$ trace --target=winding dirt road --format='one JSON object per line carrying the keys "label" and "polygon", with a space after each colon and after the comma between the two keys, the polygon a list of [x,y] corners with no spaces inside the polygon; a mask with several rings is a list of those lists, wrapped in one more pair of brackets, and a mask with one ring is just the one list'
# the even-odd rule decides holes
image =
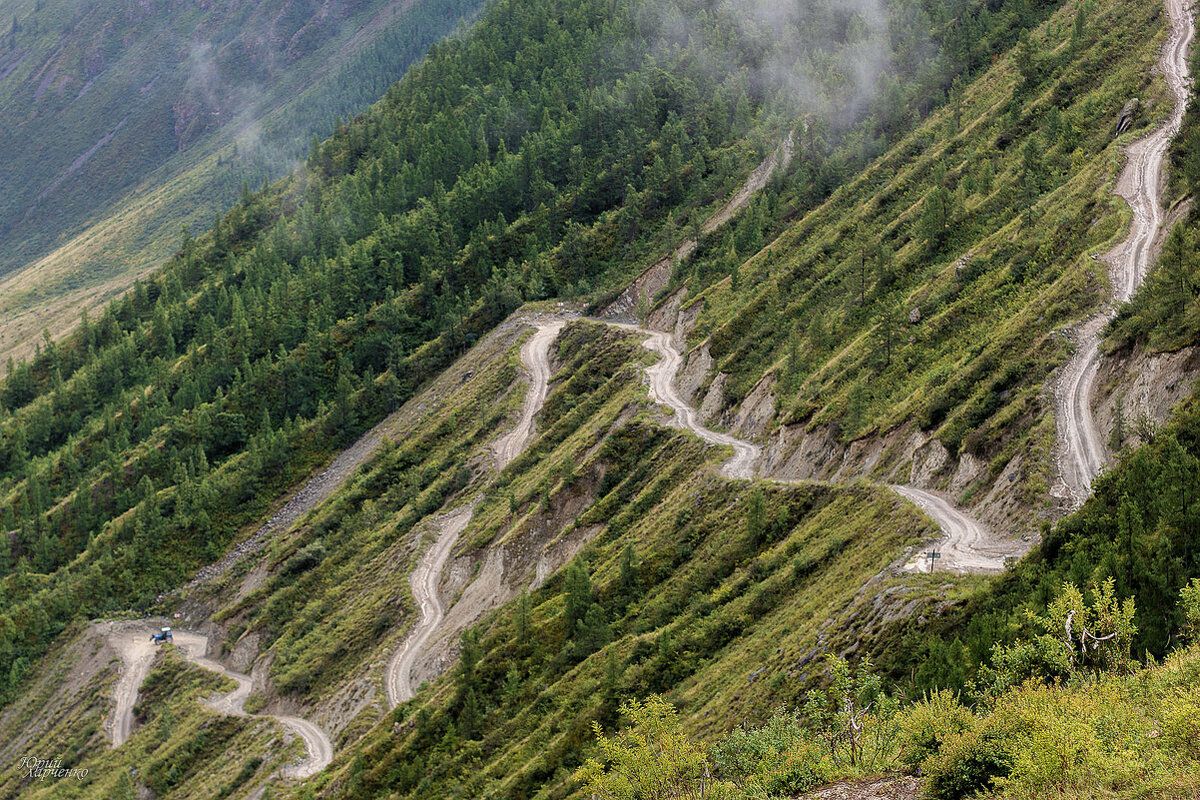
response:
{"label": "winding dirt road", "polygon": [[[436,537],[434,547],[423,555],[410,577],[410,583],[420,616],[401,646],[389,661],[385,674],[385,691],[389,707],[393,708],[413,697],[416,689],[412,673],[417,658],[443,622],[445,612],[438,594],[438,586],[444,567],[459,536],[472,519],[476,503],[469,504],[440,516],[433,521]],[[533,436],[535,417],[544,405],[551,375],[549,349],[567,322],[562,317],[547,321],[535,321],[536,333],[521,347],[520,360],[529,377],[530,383],[523,401],[521,417],[513,431],[500,438],[493,446],[498,470],[502,469],[522,452]]]}
{"label": "winding dirt road", "polygon": [[[1160,56],[1160,67],[1176,102],[1167,121],[1154,132],[1130,145],[1126,150],[1127,162],[1115,189],[1129,204],[1134,216],[1127,238],[1104,257],[1110,268],[1113,305],[1128,301],[1142,282],[1151,264],[1154,243],[1163,225],[1161,180],[1164,160],[1172,139],[1181,128],[1190,84],[1187,55],[1194,36],[1191,8],[1181,0],[1164,0],[1171,22],[1170,36]],[[1091,484],[1106,460],[1107,452],[1091,407],[1099,365],[1100,333],[1116,311],[1111,303],[1100,313],[1077,328],[1077,352],[1062,370],[1056,394],[1060,486],[1057,493],[1077,508],[1090,496]]]}
{"label": "winding dirt road", "polygon": [[[207,637],[190,632],[174,631],[174,643],[189,660],[201,667],[233,679],[238,684],[232,692],[206,700],[205,704],[215,712],[227,715],[271,719],[281,724],[305,741],[307,756],[299,762],[284,767],[279,773],[282,778],[300,780],[313,776],[332,762],[333,746],[327,734],[316,725],[301,718],[290,716],[246,713],[244,705],[252,690],[253,683],[249,676],[229,670],[219,663],[206,657],[208,645]],[[127,740],[132,724],[132,714],[138,691],[148,672],[157,649],[149,640],[150,627],[139,630],[124,631],[111,635],[111,642],[121,655],[123,667],[116,689],[116,707],[112,728],[113,746],[117,747]]]}
{"label": "winding dirt road", "polygon": [[923,550],[904,566],[906,571],[948,571],[962,573],[1000,572],[1005,568],[1005,558],[1019,554],[1011,544],[999,540],[983,525],[941,495],[909,486],[891,485],[890,489],[919,507],[938,524],[945,534],[945,539],[933,546],[940,556],[936,563],[931,563]]}
{"label": "winding dirt road", "polygon": [[474,504],[450,512],[433,521],[438,535],[434,547],[425,553],[410,577],[413,596],[420,614],[419,620],[389,662],[385,676],[385,688],[389,707],[393,708],[415,696],[412,674],[412,669],[419,654],[440,625],[445,613],[438,594],[438,584],[446,562],[459,535],[473,518]]}
{"label": "winding dirt road", "polygon": [[114,692],[115,706],[111,728],[112,744],[114,748],[121,746],[129,737],[132,728],[133,710],[137,700],[138,692],[148,673],[155,653],[155,646],[148,638],[149,634],[145,631],[123,631],[111,635],[111,642],[121,656],[122,665]]}
{"label": "winding dirt road", "polygon": [[644,348],[659,355],[660,360],[645,370],[649,383],[649,392],[652,400],[669,408],[673,414],[673,422],[676,427],[689,431],[709,444],[732,447],[735,453],[722,467],[721,473],[732,480],[752,480],[755,476],[762,450],[759,446],[727,434],[713,431],[699,422],[698,411],[680,396],[675,384],[677,375],[682,366],[683,358],[671,333],[647,329],[639,326],[589,317],[589,321],[645,335]]}
{"label": "winding dirt road", "polygon": [[515,429],[497,441],[494,446],[497,468],[501,469],[515,459],[525,447],[532,435],[534,428],[534,418],[544,404],[550,376],[549,349],[565,325],[565,319],[539,325],[534,335],[520,349],[520,362],[529,375],[531,383],[523,402],[521,417]]}
{"label": "winding dirt road", "polygon": [[[907,486],[888,486],[896,493],[925,511],[944,532],[946,538],[936,546],[941,555],[935,568],[944,571],[968,573],[1003,571],[1006,557],[1020,555],[1025,547],[1019,542],[999,539],[983,525],[938,494]],[[755,479],[762,452],[758,445],[704,427],[698,420],[698,412],[680,396],[675,386],[675,380],[684,360],[671,334],[593,318],[591,321],[641,333],[649,337],[642,343],[645,348],[660,355],[661,360],[646,369],[650,382],[650,395],[654,401],[671,409],[675,426],[689,431],[710,444],[732,446],[736,453],[722,467],[722,474],[731,479],[750,480]],[[906,571],[921,571],[925,564],[923,555],[905,565]]]}
{"label": "winding dirt road", "polygon": [[174,635],[175,643],[196,665],[233,679],[238,685],[234,690],[224,695],[207,700],[205,704],[218,713],[235,716],[250,716],[274,720],[304,740],[308,756],[297,763],[284,767],[278,774],[284,779],[302,780],[312,776],[324,769],[333,760],[333,745],[327,734],[317,726],[307,720],[295,716],[260,714],[248,714],[243,707],[252,690],[253,682],[249,676],[229,670],[219,663],[206,657],[208,641],[203,635],[177,631]]}
{"label": "winding dirt road", "polygon": [[[434,523],[437,537],[433,548],[425,553],[409,578],[420,616],[404,642],[389,661],[385,674],[385,692],[391,709],[416,695],[412,671],[418,657],[446,618],[437,588],[445,565],[458,538],[473,516],[475,502],[437,518]],[[733,446],[736,455],[721,468],[727,478],[752,479],[761,453],[759,446],[705,428],[697,420],[696,412],[678,394],[673,382],[683,360],[670,335],[608,320],[592,320],[646,334],[645,348],[662,356],[660,362],[647,369],[652,399],[673,409],[677,425],[692,431],[710,444]],[[534,419],[545,403],[550,375],[549,350],[567,321],[560,319],[536,322],[537,331],[521,348],[519,360],[531,379],[516,428],[493,444],[496,467],[501,470],[522,452],[534,434]],[[775,151],[754,170],[736,194],[702,224],[702,232],[711,233],[743,209],[780,166],[785,168],[794,155],[794,137],[790,134]],[[685,257],[697,246],[697,241],[690,237],[680,244],[672,256],[656,265],[651,271]],[[636,301],[637,292],[631,286],[614,305],[628,311]]]}

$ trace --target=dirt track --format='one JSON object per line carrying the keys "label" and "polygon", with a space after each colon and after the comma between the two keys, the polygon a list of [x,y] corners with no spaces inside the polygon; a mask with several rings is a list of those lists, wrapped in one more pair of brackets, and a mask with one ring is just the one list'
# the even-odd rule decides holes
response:
{"label": "dirt track", "polygon": [[650,383],[650,395],[652,400],[671,409],[675,426],[689,431],[709,444],[734,447],[734,455],[722,467],[722,474],[731,479],[751,480],[755,477],[757,464],[761,455],[761,447],[730,435],[710,430],[699,422],[697,410],[680,396],[675,386],[676,377],[682,365],[682,354],[676,346],[672,334],[629,324],[591,318],[590,321],[646,335],[643,347],[661,356],[659,361],[645,370]]}
{"label": "dirt track", "polygon": [[[1191,9],[1180,0],[1165,0],[1172,26],[1170,35],[1158,62],[1176,102],[1170,116],[1160,128],[1126,148],[1127,161],[1115,191],[1128,202],[1134,215],[1127,238],[1104,257],[1110,269],[1114,305],[1130,300],[1151,266],[1153,246],[1163,224],[1161,179],[1168,146],[1181,127],[1190,84],[1187,56],[1194,34]],[[1093,414],[1092,401],[1099,365],[1099,336],[1116,309],[1110,304],[1099,314],[1080,325],[1075,334],[1079,348],[1060,374],[1056,395],[1060,482],[1057,493],[1077,508],[1090,496],[1092,479],[1100,472],[1108,453]]]}
{"label": "dirt track", "polygon": [[[416,695],[412,670],[417,658],[442,623],[446,613],[438,594],[438,586],[444,566],[460,534],[471,521],[475,507],[473,503],[435,518],[433,522],[436,538],[434,547],[423,555],[410,577],[410,582],[420,617],[400,648],[389,661],[385,674],[385,690],[389,707],[394,707]],[[530,383],[523,401],[521,416],[515,429],[494,443],[497,469],[502,469],[522,452],[532,437],[535,417],[544,405],[551,375],[549,350],[567,321],[559,316],[551,320],[535,320],[536,332],[522,347],[520,353],[521,363],[529,375]]]}
{"label": "dirt track", "polygon": [[443,620],[444,612],[438,593],[438,585],[444,566],[459,535],[469,523],[473,515],[474,506],[470,504],[435,519],[434,526],[437,536],[434,547],[425,553],[410,577],[413,594],[421,617],[389,662],[385,676],[385,686],[389,708],[394,707],[416,695],[412,677],[412,669],[417,657]]}
{"label": "dirt track", "polygon": [[[891,489],[923,510],[938,524],[946,535],[946,539],[932,547],[941,555],[933,565],[933,569],[962,573],[982,573],[1003,571],[1006,557],[1020,555],[1021,544],[998,539],[979,522],[940,495],[909,486],[892,485]],[[930,571],[930,563],[923,550],[905,566],[905,571]]]}
{"label": "dirt track", "polygon": [[128,738],[132,728],[133,708],[136,703],[138,692],[148,673],[156,651],[154,644],[150,640],[147,631],[123,631],[111,635],[112,644],[121,655],[122,665],[114,692],[115,708],[111,726],[112,745],[119,748]]}
{"label": "dirt track", "polygon": [[740,189],[730,199],[726,204],[702,224],[702,231],[706,234],[711,233],[731,219],[737,213],[746,207],[754,195],[765,187],[770,178],[779,167],[786,169],[794,155],[794,134],[789,133],[778,148],[754,170]]}
{"label": "dirt track", "polygon": [[[195,664],[233,679],[238,685],[233,691],[205,701],[206,705],[217,713],[235,716],[253,716],[275,720],[305,741],[307,758],[281,769],[279,775],[284,778],[302,780],[318,773],[333,760],[333,746],[329,738],[319,727],[302,718],[264,714],[249,715],[243,706],[252,689],[251,677],[227,669],[222,665],[206,657],[208,642],[205,636],[183,631],[174,631],[174,644]],[[116,689],[116,707],[112,729],[114,747],[118,747],[128,738],[132,724],[132,714],[138,691],[152,664],[157,648],[149,639],[151,627],[139,625],[110,635],[110,641],[122,656],[123,667]]]}
{"label": "dirt track", "polygon": [[[925,511],[945,533],[946,537],[937,547],[942,556],[935,567],[940,571],[967,573],[1002,571],[1006,557],[1022,555],[1026,547],[1018,540],[1001,539],[946,499],[933,493],[907,486],[890,486],[892,490]],[[762,448],[754,444],[704,427],[698,420],[697,410],[680,397],[675,387],[675,380],[683,360],[671,334],[604,320],[592,320],[646,335],[643,346],[661,356],[661,360],[646,370],[650,383],[650,398],[672,410],[674,425],[689,431],[710,444],[732,446],[735,451],[734,456],[722,466],[722,474],[731,479],[751,480],[755,478]],[[910,571],[922,571],[925,562],[915,559],[904,567]]]}
{"label": "dirt track", "polygon": [[[385,690],[390,708],[415,696],[412,669],[423,649],[442,625],[445,615],[437,590],[443,568],[460,534],[471,521],[474,504],[440,516],[435,522],[436,538],[434,547],[423,556],[410,579],[420,618],[399,649],[389,661],[385,674]],[[671,408],[679,425],[692,431],[709,443],[733,446],[736,455],[722,468],[727,477],[738,479],[752,479],[761,450],[758,446],[705,428],[697,422],[696,413],[677,393],[673,383],[681,364],[681,356],[670,335],[604,320],[605,324],[638,331],[648,336],[643,346],[663,357],[659,363],[647,369],[653,399]],[[521,347],[520,360],[530,379],[519,422],[514,430],[497,441],[493,447],[497,469],[502,469],[522,452],[532,437],[535,417],[545,403],[550,376],[549,349],[564,326],[565,319],[535,321],[537,332]],[[702,232],[711,233],[748,204],[753,195],[762,189],[776,169],[789,163],[794,153],[793,137],[789,135],[777,150],[755,169],[737,193],[702,225]],[[698,245],[694,239],[688,238],[674,252],[672,259],[683,259]]]}
{"label": "dirt track", "polygon": [[522,365],[529,375],[531,383],[523,402],[521,418],[514,430],[496,442],[494,446],[497,468],[501,469],[517,457],[525,447],[532,435],[534,427],[534,418],[544,404],[550,376],[549,349],[565,325],[565,319],[549,323],[539,324],[536,332],[520,349],[520,358]]}

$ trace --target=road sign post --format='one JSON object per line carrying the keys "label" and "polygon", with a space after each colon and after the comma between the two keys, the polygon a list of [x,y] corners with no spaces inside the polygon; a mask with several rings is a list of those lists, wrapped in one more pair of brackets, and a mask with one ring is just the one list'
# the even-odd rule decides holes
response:
{"label": "road sign post", "polygon": [[940,552],[934,550],[926,551],[926,556],[929,561],[929,571],[931,574],[934,570],[934,560],[942,557]]}

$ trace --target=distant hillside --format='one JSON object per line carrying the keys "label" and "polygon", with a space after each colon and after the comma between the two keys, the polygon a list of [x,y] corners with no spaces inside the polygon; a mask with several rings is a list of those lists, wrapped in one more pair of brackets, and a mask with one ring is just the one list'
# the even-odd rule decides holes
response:
{"label": "distant hillside", "polygon": [[302,160],[314,138],[331,134],[337,117],[353,115],[378,98],[427,48],[478,6],[477,0],[316,0],[188,4],[110,0],[83,4],[65,0],[17,0],[0,31],[0,281],[0,351],[26,352],[45,326],[56,334],[77,321],[81,307],[92,307],[131,283],[133,274],[159,263],[177,246],[182,226],[201,231],[247,187],[278,177]]}

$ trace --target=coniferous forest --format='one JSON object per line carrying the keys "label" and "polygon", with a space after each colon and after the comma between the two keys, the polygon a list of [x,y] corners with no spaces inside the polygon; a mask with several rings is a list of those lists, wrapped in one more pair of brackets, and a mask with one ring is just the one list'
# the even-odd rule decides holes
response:
{"label": "coniferous forest", "polygon": [[[1200,269],[1195,194],[1200,178],[1200,95],[1193,90],[1169,149],[1152,267],[1129,303],[1111,303],[1113,252],[1139,220],[1118,196],[1128,146],[1161,129],[1174,101],[1161,65],[1178,40],[1177,8],[1126,0],[490,0],[482,4],[429,1],[330,77],[342,103],[366,110],[343,118],[327,94],[302,95],[271,128],[281,138],[311,123],[318,136],[244,172],[239,199],[206,230],[183,229],[171,257],[63,336],[47,331],[28,359],[9,359],[0,386],[0,736],[17,748],[53,748],[90,777],[55,784],[0,777],[1,796],[387,798],[794,798],[833,781],[849,797],[1184,798],[1199,792],[1200,626]],[[1092,329],[1098,342],[1085,409],[1102,429],[1101,466],[1078,499],[1066,474],[1062,390]],[[41,2],[19,12],[0,50],[0,82],[46,32],[17,22],[45,18]],[[124,709],[133,660],[112,642],[175,624],[175,644],[155,645]],[[345,459],[351,466],[296,523],[264,527]],[[284,7],[271,25],[372,11],[352,3]],[[314,774],[298,774],[312,743],[286,720],[312,725],[333,751]],[[399,693],[392,682],[409,637],[421,639]],[[960,544],[938,502],[980,539]],[[212,698],[245,688],[233,715]],[[673,358],[673,400],[655,381]],[[555,324],[540,376],[535,344]],[[730,467],[747,450],[758,460],[743,474]],[[515,455],[499,444],[532,430]]]}

